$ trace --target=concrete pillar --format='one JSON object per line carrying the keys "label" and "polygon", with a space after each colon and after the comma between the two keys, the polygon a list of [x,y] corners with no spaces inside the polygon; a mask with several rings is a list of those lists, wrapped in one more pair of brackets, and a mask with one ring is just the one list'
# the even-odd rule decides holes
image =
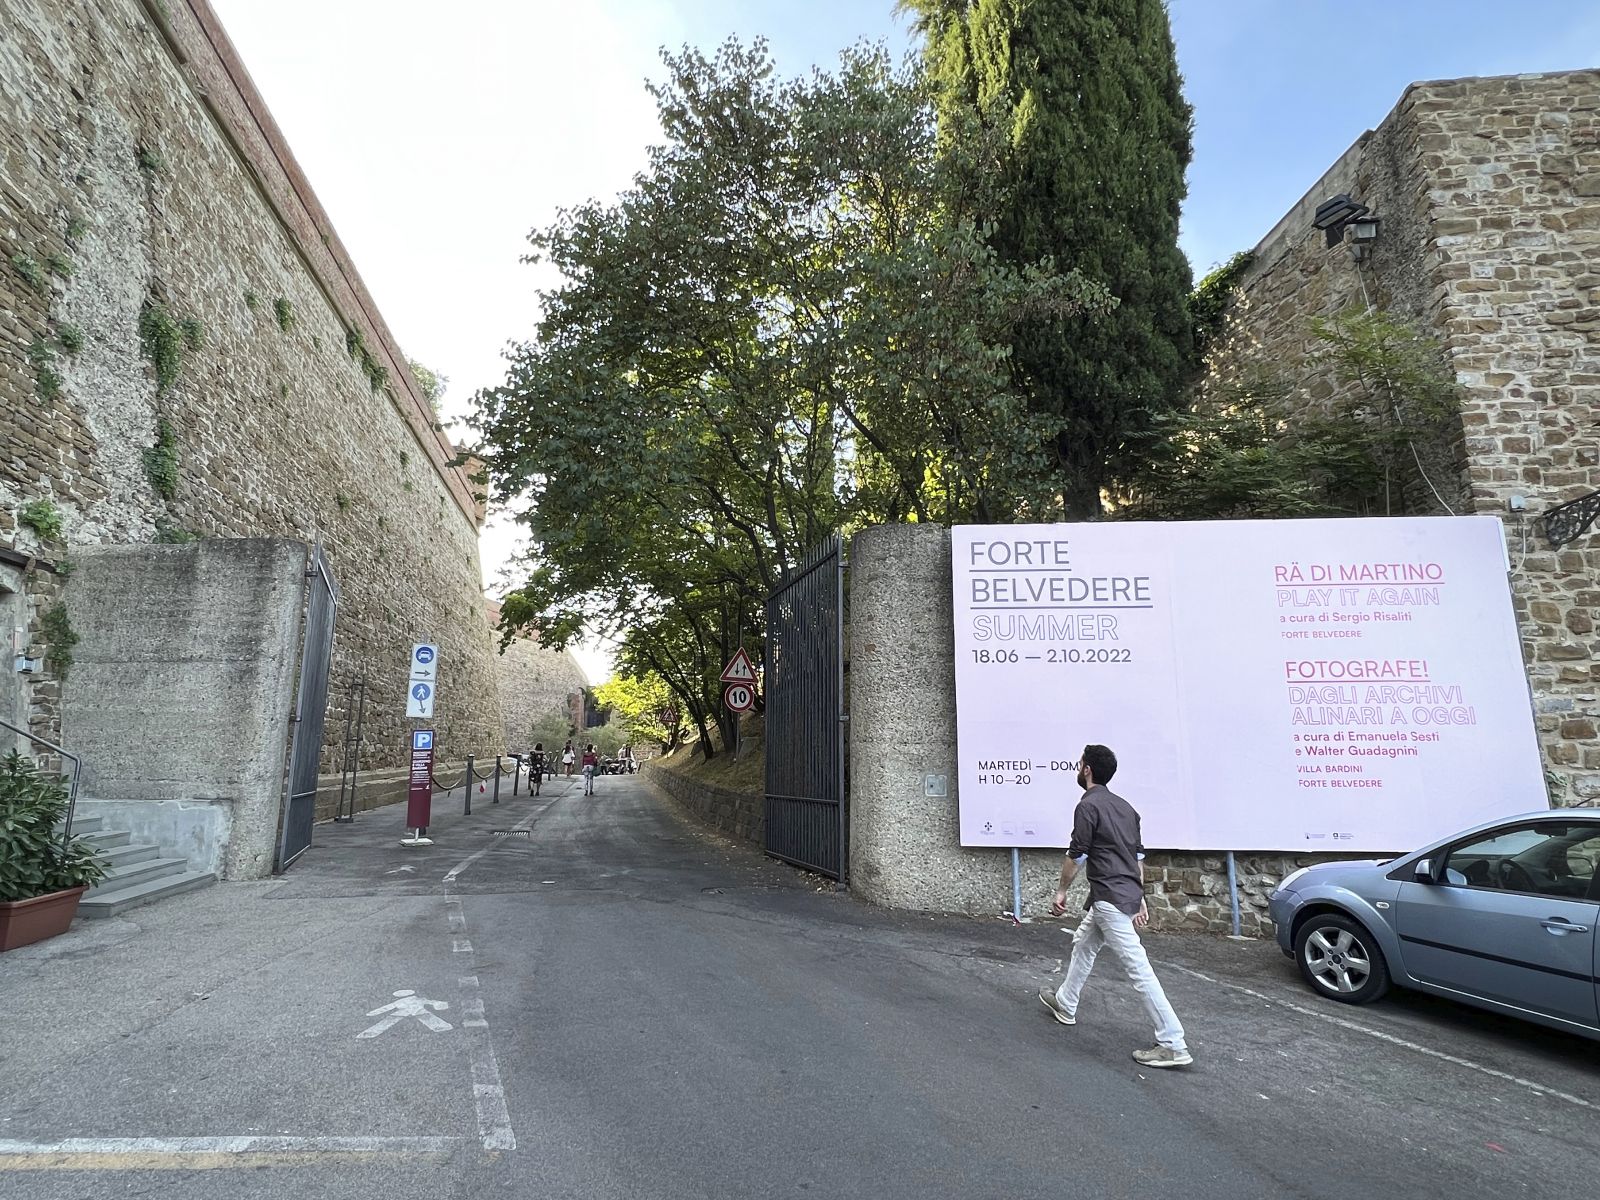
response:
{"label": "concrete pillar", "polygon": [[[910,910],[997,914],[1012,907],[1009,851],[960,848],[957,815],[957,752],[950,538],[948,529],[930,525],[898,525],[869,528],[853,538],[850,553],[850,875],[852,891],[877,904]],[[1023,854],[1024,912],[1041,916],[1059,874],[1060,852],[1032,851]],[[924,795],[927,775],[944,776],[946,796],[939,798]]]}

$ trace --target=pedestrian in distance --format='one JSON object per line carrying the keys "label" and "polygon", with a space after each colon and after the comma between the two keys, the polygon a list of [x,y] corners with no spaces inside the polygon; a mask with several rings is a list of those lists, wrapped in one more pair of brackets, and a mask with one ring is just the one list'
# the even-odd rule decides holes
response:
{"label": "pedestrian in distance", "polygon": [[573,769],[576,758],[572,742],[568,740],[563,749],[561,760],[565,770],[565,777],[570,778],[573,773]]}
{"label": "pedestrian in distance", "polygon": [[591,797],[594,793],[595,776],[599,773],[599,759],[594,746],[591,742],[586,746],[582,758],[582,769],[584,777],[584,794]]}
{"label": "pedestrian in distance", "polygon": [[1139,994],[1155,1032],[1156,1047],[1133,1052],[1139,1064],[1153,1068],[1173,1068],[1192,1064],[1183,1028],[1152,969],[1138,932],[1149,924],[1143,884],[1144,851],[1138,812],[1125,800],[1106,788],[1117,770],[1116,756],[1106,746],[1088,745],[1082,753],[1076,781],[1085,792],[1075,810],[1072,836],[1050,909],[1058,917],[1065,912],[1067,892],[1081,866],[1086,869],[1089,885],[1088,903],[1074,939],[1066,977],[1057,990],[1040,990],[1040,1000],[1060,1024],[1075,1026],[1082,992],[1100,951],[1107,946],[1120,961]]}
{"label": "pedestrian in distance", "polygon": [[546,754],[543,747],[542,742],[538,742],[530,753],[529,758],[530,782],[535,795],[540,794],[540,786],[546,763]]}

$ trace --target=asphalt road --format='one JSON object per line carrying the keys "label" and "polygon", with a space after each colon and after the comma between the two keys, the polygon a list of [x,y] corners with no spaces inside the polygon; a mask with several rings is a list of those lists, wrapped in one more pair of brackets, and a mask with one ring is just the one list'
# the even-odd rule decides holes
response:
{"label": "asphalt road", "polygon": [[0,958],[0,1194],[11,1200],[135,1195],[273,1197],[466,1196],[656,1198],[1098,1196],[1496,1197],[1582,1193],[1600,1176],[1600,1046],[1416,996],[1354,1010],[1311,997],[1273,945],[1180,935],[1150,936],[1151,955],[1189,1032],[1197,1064],[1180,1072],[1139,1069],[1129,1054],[1151,1041],[1134,995],[1103,960],[1073,1029],[1052,1022],[1033,994],[1058,972],[1070,940],[1062,925],[920,918],[879,912],[747,849],[705,838],[633,779],[606,778],[592,800],[567,783],[465,817],[439,815],[431,849],[400,848],[400,809],[363,814],[353,826],[318,826],[314,848],[283,880],[197,892]]}

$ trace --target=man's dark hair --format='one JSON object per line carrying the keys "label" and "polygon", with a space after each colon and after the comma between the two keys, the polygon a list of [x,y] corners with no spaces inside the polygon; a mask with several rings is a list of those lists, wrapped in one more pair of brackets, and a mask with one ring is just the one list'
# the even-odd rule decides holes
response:
{"label": "man's dark hair", "polygon": [[1108,784],[1115,775],[1117,768],[1117,760],[1115,754],[1105,745],[1087,745],[1083,751],[1082,760],[1092,773],[1094,782],[1101,785]]}

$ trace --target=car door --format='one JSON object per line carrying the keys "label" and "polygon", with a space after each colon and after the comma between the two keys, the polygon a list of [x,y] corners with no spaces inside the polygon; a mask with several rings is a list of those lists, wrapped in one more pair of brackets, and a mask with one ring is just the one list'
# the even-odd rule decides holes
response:
{"label": "car door", "polygon": [[1396,923],[1404,969],[1419,982],[1593,1028],[1597,1023],[1596,929],[1600,916],[1595,890],[1595,861],[1600,858],[1600,821],[1577,819],[1567,823],[1543,821],[1510,824],[1466,838],[1434,856],[1437,882],[1403,881],[1396,900]]}

